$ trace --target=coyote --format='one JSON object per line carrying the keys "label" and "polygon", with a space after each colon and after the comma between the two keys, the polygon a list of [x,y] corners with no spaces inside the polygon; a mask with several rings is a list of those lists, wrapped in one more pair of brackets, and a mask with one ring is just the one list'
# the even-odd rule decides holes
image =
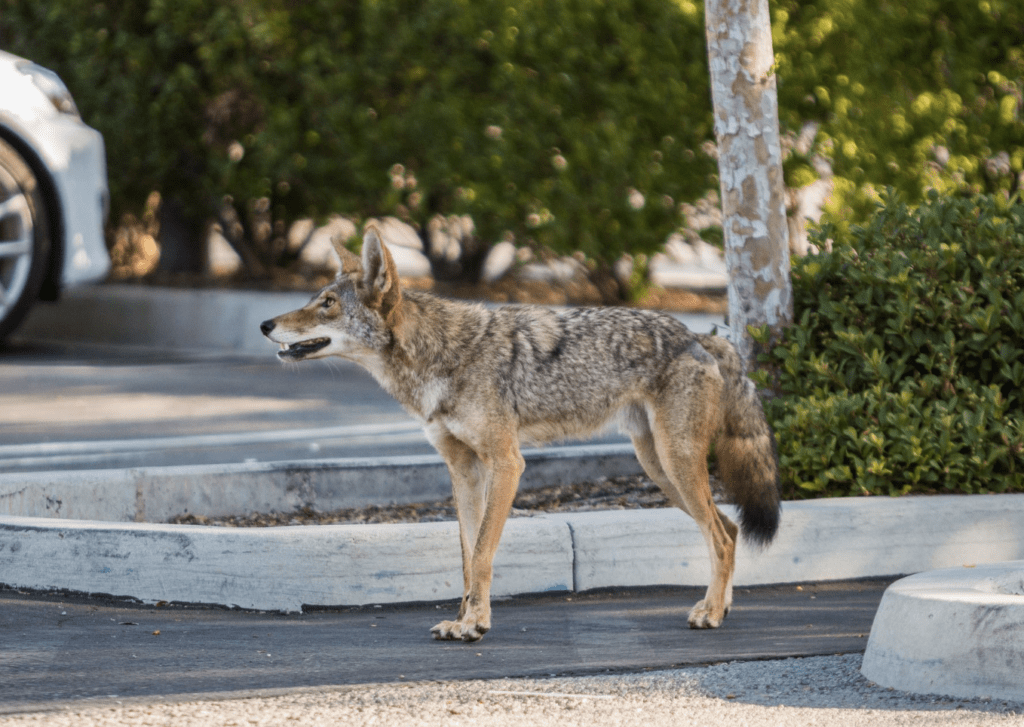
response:
{"label": "coyote", "polygon": [[691,628],[718,628],[731,606],[737,526],[715,506],[708,480],[707,455],[713,441],[726,495],[739,507],[743,532],[748,541],[764,547],[775,537],[779,519],[778,466],[774,435],[766,421],[757,393],[732,345],[720,336],[694,334],[670,316],[652,311],[617,308],[548,309],[529,306],[508,306],[495,309],[401,288],[395,265],[378,229],[371,223],[364,231],[361,259],[335,241],[341,272],[304,307],[261,323],[262,333],[282,347],[277,354],[284,362],[337,356],[359,363],[424,426],[428,439],[445,460],[451,476],[461,538],[464,590],[458,617],[432,627],[435,639],[477,641],[491,628],[490,594],[493,559],[525,465],[519,445],[589,435],[616,421],[631,436],[640,464],[672,502],[695,519],[706,541],[712,562],[712,577],[706,595],[687,615]]}

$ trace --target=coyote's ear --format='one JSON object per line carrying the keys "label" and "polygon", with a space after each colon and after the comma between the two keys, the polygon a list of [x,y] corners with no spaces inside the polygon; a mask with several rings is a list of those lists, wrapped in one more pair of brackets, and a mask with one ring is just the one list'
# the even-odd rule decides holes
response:
{"label": "coyote's ear", "polygon": [[359,257],[352,252],[346,247],[340,234],[336,234],[331,237],[331,243],[339,263],[339,275],[346,275],[362,272],[362,263]]}
{"label": "coyote's ear", "polygon": [[378,228],[372,223],[366,226],[363,239],[362,254],[363,281],[367,306],[378,307],[386,321],[394,323],[391,317],[397,314],[401,298],[400,281],[393,258],[382,240]]}

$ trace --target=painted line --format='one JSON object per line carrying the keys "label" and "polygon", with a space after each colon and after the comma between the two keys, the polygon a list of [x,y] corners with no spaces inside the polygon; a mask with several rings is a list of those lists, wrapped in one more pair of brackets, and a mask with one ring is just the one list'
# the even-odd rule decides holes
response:
{"label": "painted line", "polygon": [[[42,471],[48,469],[70,469],[76,466],[92,469],[100,468],[104,469],[126,467],[130,462],[145,463],[147,458],[176,448],[147,448],[133,447],[123,450],[114,450],[85,454],[53,455],[34,457],[0,458],[0,466],[7,471]],[[427,442],[420,427],[410,431],[347,437],[311,437],[319,447],[308,456],[325,457],[320,452],[333,446],[357,447],[362,446],[387,446],[413,445]],[[211,449],[219,449],[255,444],[251,439],[246,441],[226,444],[187,446],[181,447],[193,451]],[[296,441],[291,438],[258,442],[265,445]],[[247,457],[243,462],[258,462],[264,459]]]}
{"label": "painted line", "polygon": [[216,434],[112,440],[93,440],[62,442],[50,442],[14,445],[0,445],[0,460],[9,460],[20,457],[43,457],[51,455],[72,455],[109,454],[138,451],[236,446],[240,445],[328,439],[336,439],[422,432],[422,425],[413,420],[381,424],[370,424],[315,428],[222,433]]}

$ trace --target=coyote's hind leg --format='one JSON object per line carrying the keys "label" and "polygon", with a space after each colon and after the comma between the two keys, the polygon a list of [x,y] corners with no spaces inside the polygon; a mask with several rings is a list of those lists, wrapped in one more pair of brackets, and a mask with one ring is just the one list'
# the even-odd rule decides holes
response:
{"label": "coyote's hind leg", "polygon": [[634,433],[634,445],[642,465],[655,482],[664,490],[671,501],[694,518],[707,544],[712,568],[711,580],[705,597],[693,607],[688,617],[690,628],[717,628],[731,608],[735,551],[738,529],[715,505],[709,483],[707,464],[708,447],[718,429],[722,382],[716,368],[698,363],[686,368],[685,373],[670,384],[663,398],[648,408],[648,432]]}
{"label": "coyote's hind leg", "polygon": [[[638,459],[650,479],[655,482],[674,506],[691,515],[690,507],[680,491],[669,478],[658,459],[652,434],[648,431],[646,435],[635,433],[632,438]],[[716,505],[715,510],[728,537],[734,544],[738,536],[738,528]],[[723,599],[723,617],[730,612],[732,604],[732,583],[730,579],[725,589]],[[691,627],[701,627],[691,619]],[[707,604],[707,597],[697,605]],[[712,563],[714,567],[715,556],[712,550]]]}

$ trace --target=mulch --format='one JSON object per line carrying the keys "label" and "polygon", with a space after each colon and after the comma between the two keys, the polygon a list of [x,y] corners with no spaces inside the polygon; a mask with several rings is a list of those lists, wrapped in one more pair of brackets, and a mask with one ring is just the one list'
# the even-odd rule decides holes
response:
{"label": "mulch", "polygon": [[[541,513],[557,513],[668,507],[669,503],[658,487],[644,476],[627,476],[566,485],[555,485],[521,491],[517,495],[513,505],[512,517],[530,516]],[[417,523],[456,520],[456,513],[452,498],[436,502],[405,504],[384,504],[334,510],[325,512],[308,507],[289,512],[254,513],[221,517],[207,517],[192,515],[178,516],[168,521],[175,524],[191,524],[230,527],[262,527],[300,525]],[[717,492],[719,488],[716,480],[712,476],[712,489]]]}

